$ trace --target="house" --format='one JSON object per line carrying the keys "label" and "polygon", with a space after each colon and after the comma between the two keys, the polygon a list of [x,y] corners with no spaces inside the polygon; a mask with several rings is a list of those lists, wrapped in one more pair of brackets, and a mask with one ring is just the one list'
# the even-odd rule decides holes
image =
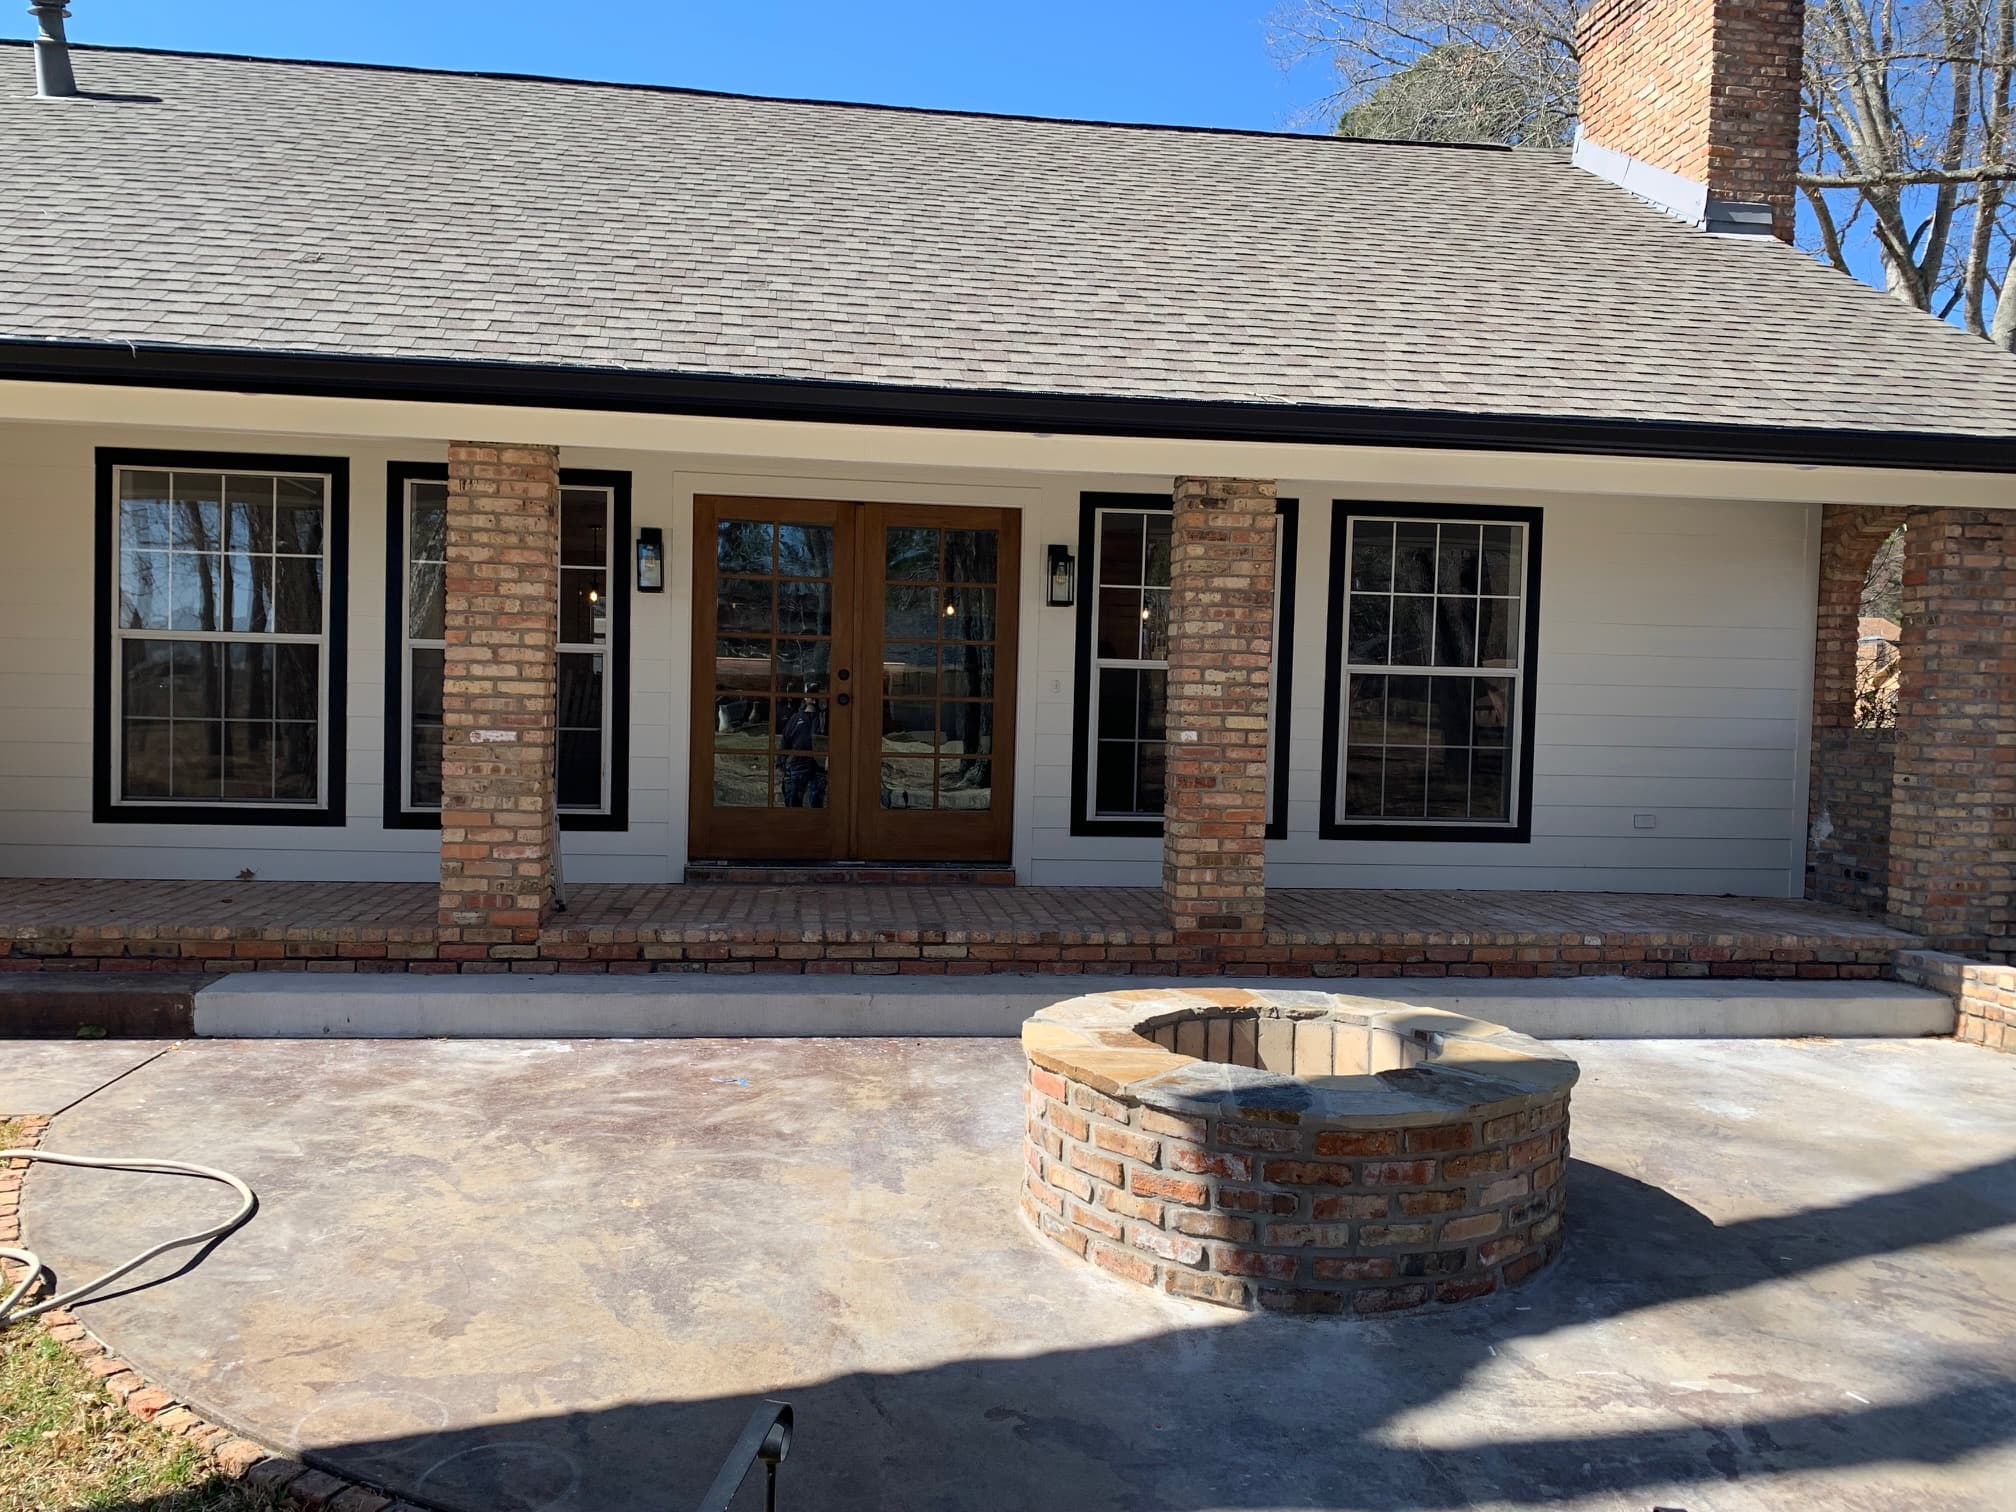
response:
{"label": "house", "polygon": [[[815,875],[834,865],[952,884],[1159,889],[1174,938],[1259,939],[1269,890],[1804,897],[1858,905],[1929,940],[1977,950],[2007,945],[2011,689],[2006,684],[2016,368],[2006,354],[1823,268],[1785,243],[1796,149],[1799,5],[1605,0],[1588,22],[1584,140],[1573,163],[1523,151],[975,115],[550,80],[78,46],[75,98],[29,98],[30,50],[0,47],[0,528],[0,872],[13,878],[439,884],[424,923],[467,961],[523,958],[553,920],[552,887]],[[1910,561],[1900,726],[1857,816],[1886,857],[1871,897],[1866,857],[1807,854],[1833,747],[1852,740],[1859,552],[1907,517]]]}

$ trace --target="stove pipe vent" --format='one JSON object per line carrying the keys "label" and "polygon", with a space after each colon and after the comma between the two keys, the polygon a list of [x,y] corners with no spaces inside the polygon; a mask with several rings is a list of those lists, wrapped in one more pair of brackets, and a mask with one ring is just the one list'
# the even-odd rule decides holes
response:
{"label": "stove pipe vent", "polygon": [[44,99],[76,98],[78,93],[63,22],[69,14],[61,0],[33,0],[31,11],[39,26],[34,46],[36,75],[36,97]]}

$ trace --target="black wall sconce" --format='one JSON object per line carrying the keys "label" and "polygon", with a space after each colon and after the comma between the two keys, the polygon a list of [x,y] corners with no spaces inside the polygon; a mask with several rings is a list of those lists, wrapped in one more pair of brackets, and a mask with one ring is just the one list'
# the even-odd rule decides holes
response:
{"label": "black wall sconce", "polygon": [[664,592],[664,544],[662,527],[645,527],[639,531],[636,547],[636,576],[638,592]]}
{"label": "black wall sconce", "polygon": [[1046,604],[1052,606],[1071,606],[1075,601],[1076,563],[1070,549],[1064,545],[1050,545],[1047,549]]}

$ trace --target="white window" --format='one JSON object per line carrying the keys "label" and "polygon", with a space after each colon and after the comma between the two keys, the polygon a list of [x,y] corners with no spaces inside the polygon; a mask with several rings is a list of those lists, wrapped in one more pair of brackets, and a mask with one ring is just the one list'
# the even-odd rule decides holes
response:
{"label": "white window", "polygon": [[[1132,495],[1086,495],[1081,527],[1083,574],[1080,655],[1082,689],[1074,826],[1080,833],[1157,833],[1164,816],[1172,512],[1166,505],[1134,505]],[[1274,670],[1269,699],[1269,834],[1285,833],[1284,773],[1281,769],[1286,747],[1285,691],[1290,669],[1283,608],[1292,601],[1296,502],[1278,500]]]}
{"label": "white window", "polygon": [[[616,483],[568,483],[564,474],[561,492],[557,715],[558,805],[563,814],[589,819],[620,817],[622,785],[614,780],[619,717],[612,685],[612,660],[623,652],[613,641],[622,582],[618,574],[620,490]],[[396,468],[405,590],[397,607],[400,638],[398,726],[403,732],[398,769],[387,774],[397,781],[398,811],[387,820],[437,815],[442,803],[441,769],[445,607],[447,482],[438,469]]]}
{"label": "white window", "polygon": [[1451,512],[1445,517],[1342,514],[1341,594],[1342,695],[1335,747],[1332,823],[1340,833],[1464,830],[1508,835],[1522,826],[1521,765],[1528,757],[1529,612],[1538,518],[1528,511]]}
{"label": "white window", "polygon": [[1145,818],[1159,822],[1164,810],[1168,615],[1172,516],[1169,511],[1103,508],[1096,511],[1092,570],[1091,749],[1088,817],[1099,819]]}
{"label": "white window", "polygon": [[110,749],[101,792],[120,818],[202,810],[313,823],[340,816],[340,721],[331,716],[340,706],[340,667],[332,667],[333,603],[331,557],[341,464],[324,471],[268,470],[255,459],[147,458],[148,466],[104,456],[100,468],[109,472],[110,665],[103,726]]}

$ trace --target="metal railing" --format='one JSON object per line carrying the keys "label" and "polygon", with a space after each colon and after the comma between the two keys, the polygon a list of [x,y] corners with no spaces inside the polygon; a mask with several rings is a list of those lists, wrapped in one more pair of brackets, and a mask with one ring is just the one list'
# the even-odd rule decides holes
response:
{"label": "metal railing", "polygon": [[726,1512],[749,1472],[760,1458],[766,1469],[766,1512],[776,1512],[777,1467],[787,1455],[792,1435],[793,1413],[790,1404],[766,1399],[760,1402],[725,1460],[713,1483],[699,1505],[698,1512]]}

